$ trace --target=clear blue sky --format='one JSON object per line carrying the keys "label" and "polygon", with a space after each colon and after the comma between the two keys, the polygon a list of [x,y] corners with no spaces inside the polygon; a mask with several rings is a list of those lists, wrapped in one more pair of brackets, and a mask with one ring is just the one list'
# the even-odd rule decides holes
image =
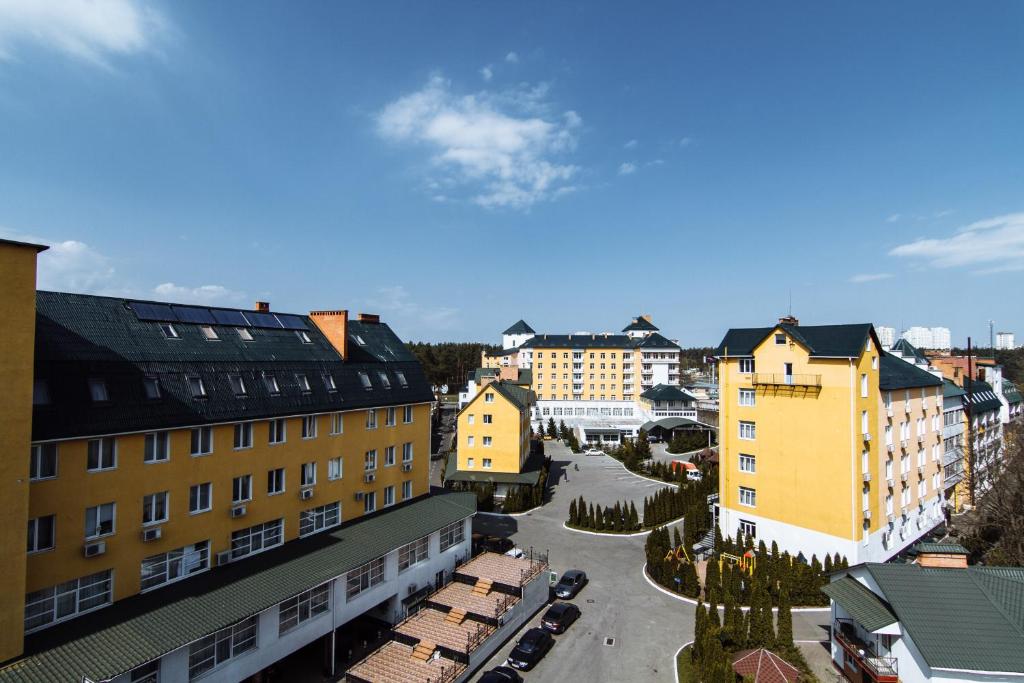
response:
{"label": "clear blue sky", "polygon": [[727,327],[769,324],[789,306],[806,323],[862,322],[949,326],[955,342],[988,334],[987,319],[1024,337],[1024,4],[1017,2],[556,3],[178,2],[8,0],[0,4],[0,236],[43,239],[56,246],[41,260],[41,287],[248,306],[258,297],[287,312],[337,306],[378,312],[406,339],[491,341],[520,316],[540,331],[618,330],[636,313],[649,312],[665,333],[686,345],[717,343]]}

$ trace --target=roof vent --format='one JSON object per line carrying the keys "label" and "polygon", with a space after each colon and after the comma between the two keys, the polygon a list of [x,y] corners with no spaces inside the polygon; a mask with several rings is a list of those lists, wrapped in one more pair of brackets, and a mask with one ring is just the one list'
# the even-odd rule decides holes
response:
{"label": "roof vent", "polygon": [[263,301],[255,301],[255,311],[262,312],[266,313],[270,311],[270,306],[269,302]]}

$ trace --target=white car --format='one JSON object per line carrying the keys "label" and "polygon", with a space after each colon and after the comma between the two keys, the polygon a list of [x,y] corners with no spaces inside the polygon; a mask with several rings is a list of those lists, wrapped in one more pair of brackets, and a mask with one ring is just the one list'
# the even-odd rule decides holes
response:
{"label": "white car", "polygon": [[524,556],[524,552],[521,548],[517,547],[513,547],[513,548],[507,551],[505,555],[515,558],[521,558]]}
{"label": "white car", "polygon": [[596,455],[604,455],[604,452],[602,450],[595,448],[588,448],[583,454],[589,456]]}

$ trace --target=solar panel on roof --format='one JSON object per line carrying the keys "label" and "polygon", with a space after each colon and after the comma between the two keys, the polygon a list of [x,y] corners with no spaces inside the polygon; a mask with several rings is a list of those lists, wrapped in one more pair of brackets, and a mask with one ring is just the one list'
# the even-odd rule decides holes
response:
{"label": "solar panel on roof", "polygon": [[223,325],[240,326],[247,326],[250,324],[239,310],[210,309],[211,314],[216,322]]}
{"label": "solar panel on roof", "polygon": [[207,324],[213,324],[216,322],[209,309],[189,306],[174,306],[173,309],[177,316],[179,321],[188,323]]}
{"label": "solar panel on roof", "polygon": [[246,315],[253,327],[268,328],[275,328],[279,329],[283,326],[273,314],[260,312],[247,312]]}
{"label": "solar panel on roof", "polygon": [[308,330],[307,326],[300,316],[285,314],[275,314],[280,323],[285,329],[294,330]]}
{"label": "solar panel on roof", "polygon": [[138,302],[129,302],[129,306],[136,315],[139,320],[146,321],[177,321],[178,319],[171,307],[165,304]]}

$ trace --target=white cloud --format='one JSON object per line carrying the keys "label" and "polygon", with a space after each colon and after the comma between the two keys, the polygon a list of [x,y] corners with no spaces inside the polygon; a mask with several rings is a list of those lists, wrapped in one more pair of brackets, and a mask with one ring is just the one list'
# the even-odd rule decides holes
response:
{"label": "white cloud", "polygon": [[624,149],[632,149],[634,148],[638,145],[638,141],[636,139],[632,139],[628,141],[623,145]]}
{"label": "white cloud", "polygon": [[578,167],[556,161],[557,156],[574,150],[582,120],[575,111],[566,111],[556,115],[546,98],[548,89],[546,84],[500,92],[483,91],[468,95],[455,95],[448,80],[435,76],[420,90],[402,97],[387,105],[376,117],[377,131],[380,136],[395,143],[416,143],[431,149],[434,171],[442,177],[428,179],[429,186],[444,184],[471,187],[471,200],[481,206],[526,208],[539,201],[554,198],[577,173]]}
{"label": "white cloud", "polygon": [[976,272],[982,274],[1011,271],[1024,270],[1024,213],[1015,213],[975,222],[961,228],[952,237],[940,238],[921,238],[910,243],[897,246],[890,251],[889,255],[920,260],[933,268],[974,267]]}
{"label": "white cloud", "polygon": [[403,285],[379,287],[374,296],[367,300],[367,304],[370,309],[381,314],[385,322],[391,322],[390,318],[397,323],[415,329],[427,328],[432,329],[451,329],[457,321],[458,309],[443,306],[433,307],[426,307],[414,301]]}
{"label": "white cloud", "polygon": [[689,137],[684,137],[680,139],[679,144],[682,147],[686,147],[692,144],[693,140]]}
{"label": "white cloud", "polygon": [[505,59],[506,63],[519,63],[519,55],[515,51],[511,51],[506,54]]}
{"label": "white cloud", "polygon": [[632,162],[623,162],[618,169],[618,175],[629,175],[635,173],[637,169],[637,165]]}
{"label": "white cloud", "polygon": [[[85,243],[75,240],[50,242],[50,248],[40,254],[38,261],[38,288],[47,290],[82,292],[97,292],[104,291],[113,286],[115,271],[110,259]],[[46,245],[45,239],[37,242]]]}
{"label": "white cloud", "polygon": [[895,223],[900,221],[903,215],[899,213],[893,213],[886,218],[886,222],[891,223]]}
{"label": "white cloud", "polygon": [[174,302],[204,304],[210,305],[215,304],[238,304],[244,301],[246,295],[242,292],[232,290],[220,285],[202,285],[195,287],[180,286],[172,282],[160,284],[153,288],[153,293],[156,297]]}
{"label": "white cloud", "polygon": [[15,45],[33,43],[100,66],[108,66],[106,57],[143,52],[151,48],[155,37],[166,25],[162,16],[154,9],[134,0],[0,0],[0,59],[13,57]]}
{"label": "white cloud", "polygon": [[480,69],[479,73],[485,82],[490,81],[493,77],[493,71],[490,65],[489,65]]}
{"label": "white cloud", "polygon": [[857,274],[849,278],[849,282],[857,284],[872,282],[888,279],[893,277],[893,275],[889,273],[873,273],[869,274]]}

